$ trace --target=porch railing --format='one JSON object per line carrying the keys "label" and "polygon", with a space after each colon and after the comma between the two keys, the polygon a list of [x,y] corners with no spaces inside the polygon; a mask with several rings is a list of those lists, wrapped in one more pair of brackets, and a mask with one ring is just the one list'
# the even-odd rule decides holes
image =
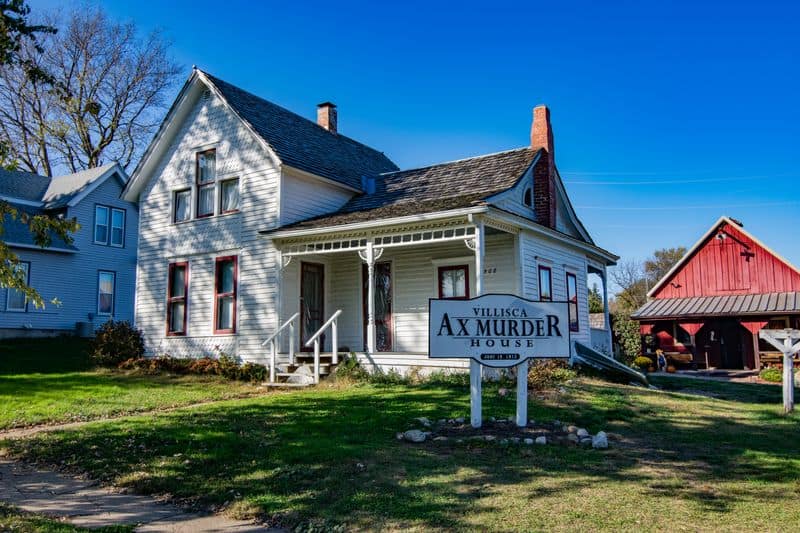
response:
{"label": "porch railing", "polygon": [[339,309],[322,325],[316,333],[313,334],[305,344],[307,347],[313,344],[314,350],[314,383],[318,385],[320,374],[320,337],[330,326],[331,330],[332,365],[338,364],[338,318],[343,312]]}
{"label": "porch railing", "polygon": [[277,354],[277,342],[281,333],[288,327],[289,329],[289,360],[290,364],[294,364],[295,355],[294,350],[294,333],[295,329],[294,324],[299,316],[299,312],[293,315],[285,322],[269,337],[262,343],[262,346],[270,344],[270,382],[274,384],[276,376]]}

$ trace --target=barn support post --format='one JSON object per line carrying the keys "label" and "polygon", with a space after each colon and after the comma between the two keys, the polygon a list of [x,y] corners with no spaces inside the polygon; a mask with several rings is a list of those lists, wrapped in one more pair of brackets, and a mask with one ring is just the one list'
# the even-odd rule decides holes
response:
{"label": "barn support post", "polygon": [[783,353],[783,404],[785,413],[789,413],[793,411],[794,407],[794,380],[793,357],[796,353],[800,352],[800,330],[792,329],[785,329],[781,330],[760,330],[759,337],[767,341]]}
{"label": "barn support post", "polygon": [[[482,369],[481,364],[477,361],[471,358],[470,363],[470,404],[471,408],[470,419],[472,427],[477,428],[481,427],[482,423]],[[484,227],[483,223],[479,221],[476,225],[476,229],[474,239],[474,244],[476,279],[476,296],[481,296],[483,292],[483,273],[484,251]]]}

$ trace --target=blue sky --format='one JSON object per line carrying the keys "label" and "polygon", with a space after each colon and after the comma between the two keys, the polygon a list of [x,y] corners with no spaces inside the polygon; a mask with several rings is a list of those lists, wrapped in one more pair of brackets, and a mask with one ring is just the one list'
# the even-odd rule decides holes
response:
{"label": "blue sky", "polygon": [[[744,221],[745,227],[795,264],[800,265],[800,240],[796,236],[800,199],[797,195],[800,159],[800,37],[800,5],[789,2],[499,2],[438,4],[433,2],[359,3],[170,1],[162,2],[109,0],[101,3],[113,17],[135,21],[145,32],[160,27],[173,42],[173,52],[188,74],[192,64],[312,119],[317,103],[330,99],[339,105],[339,131],[386,152],[403,168],[503,150],[528,144],[532,106],[545,102],[552,110],[557,163],[578,213],[598,244],[622,256],[642,258],[658,248],[691,244],[723,213]],[[64,3],[50,0],[30,0],[34,11]]]}

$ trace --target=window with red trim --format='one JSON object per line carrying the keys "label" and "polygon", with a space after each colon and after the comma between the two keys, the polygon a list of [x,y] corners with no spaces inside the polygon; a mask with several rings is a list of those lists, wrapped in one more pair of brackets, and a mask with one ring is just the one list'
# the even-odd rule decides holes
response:
{"label": "window with red trim", "polygon": [[455,265],[453,266],[443,266],[438,268],[438,286],[439,298],[456,299],[469,299],[469,269],[468,265]]}
{"label": "window with red trim", "polygon": [[196,154],[196,174],[197,196],[196,217],[200,218],[213,216],[215,207],[216,171],[216,154],[215,149],[210,149]]}
{"label": "window with red trim", "polygon": [[187,327],[187,302],[189,277],[188,262],[170,263],[168,270],[167,313],[167,335],[186,335]]}
{"label": "window with red trim", "polygon": [[234,333],[236,329],[236,309],[237,287],[237,256],[229,256],[227,257],[220,257],[216,259],[215,284],[215,316],[214,333]]}
{"label": "window with red trim", "polygon": [[552,273],[550,268],[545,266],[539,266],[538,269],[540,301],[552,301]]}
{"label": "window with red trim", "polygon": [[568,301],[569,319],[569,328],[571,332],[579,332],[578,302],[577,287],[577,279],[575,274],[571,273],[566,273],[566,280]]}

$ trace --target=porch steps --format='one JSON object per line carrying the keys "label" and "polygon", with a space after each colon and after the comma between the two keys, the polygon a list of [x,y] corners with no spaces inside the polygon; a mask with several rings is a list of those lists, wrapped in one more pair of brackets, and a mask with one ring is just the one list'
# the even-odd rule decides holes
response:
{"label": "porch steps", "polygon": [[[269,388],[305,388],[313,385],[314,357],[313,353],[300,352],[295,354],[295,364],[283,363],[278,365],[278,370],[275,375],[276,381],[263,383],[262,386]],[[320,375],[320,380],[332,374],[336,367],[333,363],[333,353],[321,353],[319,369]],[[339,361],[343,360],[347,353],[339,352]]]}

